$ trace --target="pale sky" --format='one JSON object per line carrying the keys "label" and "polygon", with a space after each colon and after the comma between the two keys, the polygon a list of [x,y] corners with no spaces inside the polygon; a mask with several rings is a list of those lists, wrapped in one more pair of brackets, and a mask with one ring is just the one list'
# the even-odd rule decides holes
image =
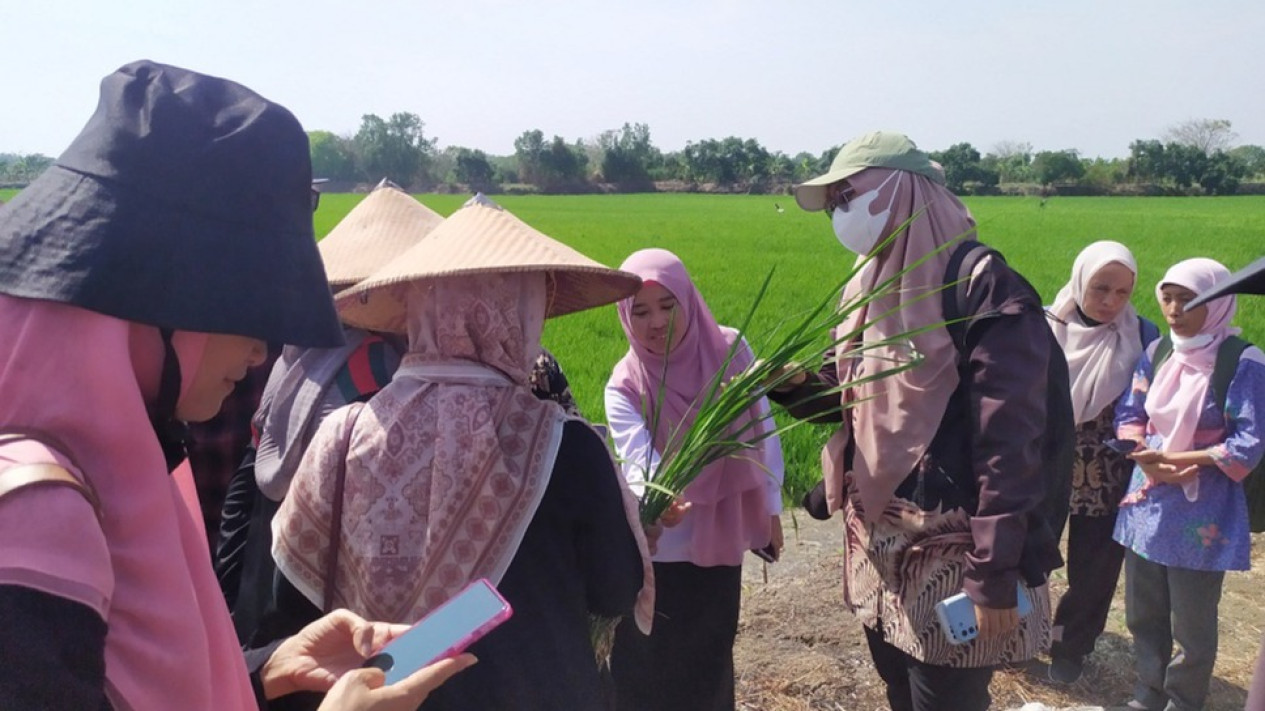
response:
{"label": "pale sky", "polygon": [[704,138],[755,138],[770,150],[819,152],[876,127],[903,132],[929,151],[967,140],[984,153],[1001,141],[1026,141],[1037,150],[1077,149],[1085,156],[1124,156],[1136,138],[1159,138],[1166,127],[1191,118],[1229,118],[1242,143],[1265,145],[1265,1],[1245,0],[1199,2],[1162,0],[971,0],[919,2],[833,0],[766,2],[751,0],[525,1],[283,0],[0,0],[0,152],[60,154],[93,111],[99,79],[128,61],[147,58],[233,79],[290,108],[307,128],[354,134],[364,113],[416,112],[442,147],[458,145],[504,156],[525,129],[586,140],[629,121],[647,123],[655,145],[667,152]]}

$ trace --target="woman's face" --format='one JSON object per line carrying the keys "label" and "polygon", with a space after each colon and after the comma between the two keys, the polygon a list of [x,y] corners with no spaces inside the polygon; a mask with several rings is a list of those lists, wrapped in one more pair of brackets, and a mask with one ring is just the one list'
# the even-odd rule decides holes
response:
{"label": "woman's face", "polygon": [[1189,338],[1199,334],[1207,318],[1208,312],[1206,304],[1189,311],[1185,311],[1185,304],[1194,298],[1197,294],[1189,289],[1173,284],[1165,284],[1161,286],[1160,305],[1165,319],[1173,333],[1184,338]]}
{"label": "woman's face", "polygon": [[680,323],[673,323],[678,311],[678,302],[674,295],[666,288],[655,282],[646,282],[634,297],[630,313],[630,325],[633,336],[639,344],[656,354],[667,354],[680,338],[677,329],[682,328]]}
{"label": "woman's face", "polygon": [[1135,285],[1135,276],[1129,268],[1117,262],[1111,262],[1097,270],[1090,278],[1084,289],[1080,306],[1083,312],[1092,319],[1101,323],[1109,323],[1118,316],[1129,302]]}
{"label": "woman's face", "polygon": [[224,400],[247,373],[247,369],[262,364],[268,355],[265,341],[243,336],[223,334],[208,334],[203,356],[189,388],[178,400],[175,414],[179,419],[191,422],[198,422],[211,419],[217,414]]}

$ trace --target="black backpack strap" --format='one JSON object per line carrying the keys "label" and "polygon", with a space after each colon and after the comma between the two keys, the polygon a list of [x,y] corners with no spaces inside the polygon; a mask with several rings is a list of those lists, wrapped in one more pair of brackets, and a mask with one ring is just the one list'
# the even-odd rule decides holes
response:
{"label": "black backpack strap", "polygon": [[1169,335],[1166,334],[1161,336],[1152,355],[1149,380],[1153,382],[1156,374],[1167,359],[1171,356],[1173,349],[1173,344]]}
{"label": "black backpack strap", "polygon": [[949,333],[958,351],[965,351],[966,334],[971,318],[975,316],[978,309],[972,304],[968,294],[971,276],[982,259],[990,255],[1000,256],[995,250],[975,240],[966,240],[954,248],[946,267],[944,281],[947,287],[942,290],[942,313]]}
{"label": "black backpack strap", "polygon": [[1211,384],[1220,411],[1225,412],[1229,386],[1237,370],[1238,364],[1242,354],[1251,344],[1238,336],[1230,336],[1224,340],[1218,349]]}

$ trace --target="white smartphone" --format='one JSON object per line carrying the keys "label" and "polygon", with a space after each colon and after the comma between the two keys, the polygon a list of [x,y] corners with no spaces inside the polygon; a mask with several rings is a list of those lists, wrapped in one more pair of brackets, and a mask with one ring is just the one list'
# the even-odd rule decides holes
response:
{"label": "white smartphone", "polygon": [[404,633],[386,645],[376,654],[370,657],[362,666],[383,669],[387,684],[398,682],[424,667],[439,660],[455,656],[511,616],[512,608],[486,579],[480,579],[471,583],[455,596],[431,612]]}
{"label": "white smartphone", "polygon": [[[979,634],[974,604],[965,593],[959,593],[937,603],[935,611],[946,638],[952,644],[963,644],[975,638]],[[1017,592],[1017,606],[1019,617],[1026,617],[1031,611],[1031,604],[1026,595],[1024,587],[1020,582]]]}

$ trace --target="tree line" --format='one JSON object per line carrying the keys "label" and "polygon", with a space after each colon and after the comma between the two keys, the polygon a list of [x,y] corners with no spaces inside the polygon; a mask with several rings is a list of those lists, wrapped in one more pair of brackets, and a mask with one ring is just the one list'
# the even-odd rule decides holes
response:
{"label": "tree line", "polygon": [[[692,141],[679,151],[664,152],[653,144],[648,124],[634,123],[600,133],[594,138],[569,141],[557,135],[548,138],[540,129],[525,130],[514,142],[514,154],[499,156],[459,145],[439,148],[437,139],[426,136],[424,123],[416,113],[400,112],[384,118],[368,113],[355,133],[347,136],[319,130],[309,132],[314,175],[344,184],[371,183],[385,177],[414,191],[445,190],[455,191],[573,193],[602,191],[703,190],[756,193],[782,193],[794,184],[825,172],[839,146],[832,146],[817,154],[802,152],[792,156],[765,148],[756,139],[732,137]],[[1230,122],[1222,119],[1196,119],[1170,127],[1159,139],[1135,139],[1126,158],[1086,158],[1074,149],[1035,151],[1030,143],[1004,140],[984,154],[968,142],[930,153],[944,168],[949,189],[960,194],[997,194],[1003,192],[1110,194],[1234,194],[1242,182],[1265,179],[1265,147],[1238,144]],[[0,154],[0,185],[24,186],[53,162],[45,155]]]}

